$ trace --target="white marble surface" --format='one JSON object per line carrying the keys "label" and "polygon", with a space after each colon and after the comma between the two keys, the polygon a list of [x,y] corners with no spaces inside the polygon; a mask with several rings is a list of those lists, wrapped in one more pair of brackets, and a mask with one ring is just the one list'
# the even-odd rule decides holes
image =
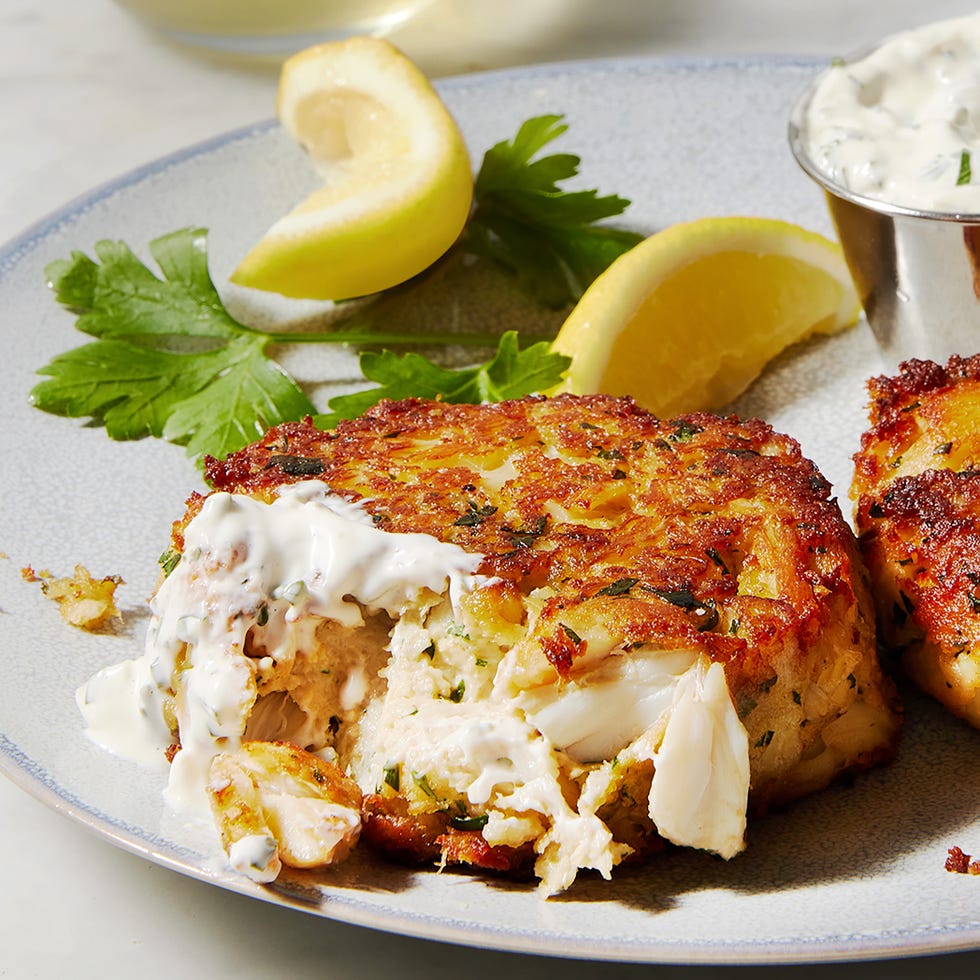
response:
{"label": "white marble surface", "polygon": [[[588,976],[639,977],[648,968],[558,961],[454,947],[391,936],[293,913],[211,888],[116,850],[0,777],[0,821],[5,846],[0,894],[0,978],[228,977],[357,977],[490,976],[506,971],[516,980],[553,968],[572,980]],[[214,61],[171,46],[136,25],[108,0],[0,0],[0,237],[7,240],[69,199],[167,151],[272,115],[276,68]],[[926,6],[915,0],[825,0],[820,5],[793,0],[435,0],[426,15],[401,30],[395,39],[433,75],[550,60],[626,54],[833,54],[847,52],[884,33],[929,19],[971,12],[972,3],[938,0]],[[949,980],[980,974],[980,952],[925,959],[791,968],[794,977],[913,978],[941,970]],[[735,974],[737,967],[659,967],[660,977]],[[769,977],[790,977],[790,968],[768,967]]]}

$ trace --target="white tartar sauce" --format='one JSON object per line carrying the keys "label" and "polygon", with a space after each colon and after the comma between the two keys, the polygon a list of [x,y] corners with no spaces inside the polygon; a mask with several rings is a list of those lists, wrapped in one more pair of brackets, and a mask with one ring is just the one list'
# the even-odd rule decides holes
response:
{"label": "white tartar sauce", "polygon": [[939,22],[894,35],[861,60],[831,67],[814,90],[802,122],[802,140],[813,165],[835,184],[857,194],[892,204],[921,210],[964,214],[980,212],[980,14]]}
{"label": "white tartar sauce", "polygon": [[183,556],[150,602],[153,615],[142,660],[102,671],[79,690],[77,699],[93,739],[121,755],[145,759],[150,748],[168,744],[162,720],[166,693],[178,676],[182,687],[175,707],[182,745],[170,768],[168,799],[178,807],[200,802],[211,758],[219,751],[238,748],[257,693],[252,669],[244,653],[247,633],[253,630],[267,656],[278,662],[313,646],[312,633],[320,619],[331,619],[351,628],[363,624],[361,607],[396,616],[424,590],[456,600],[463,591],[492,580],[474,574],[483,557],[425,534],[394,533],[377,528],[364,508],[331,494],[322,482],[310,481],[283,488],[271,504],[238,494],[213,493],[185,529]]}

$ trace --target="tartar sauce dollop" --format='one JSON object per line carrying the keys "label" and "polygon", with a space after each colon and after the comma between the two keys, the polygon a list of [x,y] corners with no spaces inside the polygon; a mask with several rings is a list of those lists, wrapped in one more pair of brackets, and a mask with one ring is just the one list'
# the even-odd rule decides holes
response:
{"label": "tartar sauce dollop", "polygon": [[834,183],[856,194],[912,209],[959,214],[980,213],[980,18],[980,14],[939,22],[894,35],[861,60],[832,66],[816,85],[802,121],[801,139],[813,165]]}
{"label": "tartar sauce dollop", "polygon": [[366,509],[334,495],[318,480],[284,486],[270,504],[243,494],[213,493],[184,530],[184,555],[151,600],[152,617],[143,657],[101,670],[76,692],[88,734],[104,748],[140,762],[161,758],[173,737],[164,721],[166,695],[179,674],[182,687],[176,710],[181,746],[170,767],[168,798],[178,809],[201,801],[210,759],[220,750],[238,748],[256,697],[256,687],[245,649],[249,631],[256,630],[270,663],[291,660],[299,650],[315,648],[313,632],[319,619],[329,619],[351,628],[363,625],[362,608],[396,615],[425,589],[437,595],[447,593],[455,606],[462,593],[494,580],[475,574],[483,557],[427,534],[396,533],[376,527]]}

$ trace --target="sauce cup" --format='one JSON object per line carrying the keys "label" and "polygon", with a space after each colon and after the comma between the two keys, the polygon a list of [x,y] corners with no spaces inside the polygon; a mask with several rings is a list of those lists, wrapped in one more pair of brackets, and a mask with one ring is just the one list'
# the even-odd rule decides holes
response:
{"label": "sauce cup", "polygon": [[789,143],[799,165],[822,189],[853,280],[884,361],[890,368],[911,357],[945,362],[951,353],[970,355],[980,351],[980,213],[960,213],[926,210],[882,201],[856,193],[830,178],[815,162],[808,145],[807,113],[815,92],[832,68],[828,69],[816,78],[792,109],[788,129]]}

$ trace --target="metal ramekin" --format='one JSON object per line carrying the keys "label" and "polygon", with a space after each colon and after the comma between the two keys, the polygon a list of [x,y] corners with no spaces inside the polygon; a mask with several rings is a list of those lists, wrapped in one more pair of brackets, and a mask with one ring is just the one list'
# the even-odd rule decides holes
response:
{"label": "metal ramekin", "polygon": [[927,211],[881,202],[855,193],[835,183],[820,171],[808,155],[804,135],[806,113],[815,90],[827,73],[819,75],[792,109],[788,132],[790,145],[799,165],[825,192],[826,201],[853,280],[870,325],[889,367],[914,356],[944,362],[951,353],[969,355],[980,352],[980,213],[960,214]]}

